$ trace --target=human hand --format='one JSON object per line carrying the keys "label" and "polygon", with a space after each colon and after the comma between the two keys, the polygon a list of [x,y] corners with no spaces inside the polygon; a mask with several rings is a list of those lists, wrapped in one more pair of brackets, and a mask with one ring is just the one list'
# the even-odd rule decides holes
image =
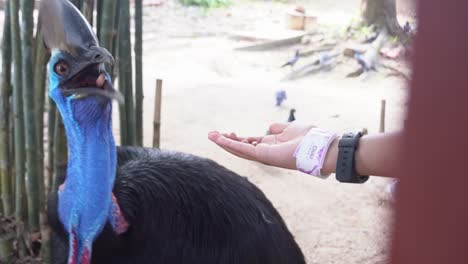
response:
{"label": "human hand", "polygon": [[296,169],[296,162],[293,156],[296,149],[301,142],[303,138],[313,126],[306,126],[295,123],[275,123],[270,126],[268,135],[257,137],[239,137],[234,133],[226,134],[222,134],[218,132],[210,132],[208,138],[222,148],[232,154],[242,158],[273,166],[290,169]]}

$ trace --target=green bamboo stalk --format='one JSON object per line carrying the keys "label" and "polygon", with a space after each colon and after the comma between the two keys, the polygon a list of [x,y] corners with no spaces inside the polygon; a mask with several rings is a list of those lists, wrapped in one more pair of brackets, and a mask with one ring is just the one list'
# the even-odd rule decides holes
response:
{"label": "green bamboo stalk", "polygon": [[23,238],[23,224],[26,219],[24,198],[25,188],[25,166],[24,168],[25,160],[24,125],[24,122],[22,92],[23,87],[22,82],[22,62],[21,45],[19,21],[19,0],[10,0],[11,29],[12,51],[14,64],[13,91],[13,105],[14,127],[15,135],[14,139],[15,143],[15,169],[16,173],[15,198],[15,216],[18,227],[17,230],[17,238],[19,242],[19,252],[20,256],[26,255],[26,250]]}
{"label": "green bamboo stalk", "polygon": [[[112,41],[113,45],[112,46],[113,50],[112,53],[116,55],[116,63],[113,70],[113,76],[117,76],[118,82],[118,87],[121,93],[125,96],[125,76],[120,76],[120,61],[121,59],[119,54],[120,44],[118,41],[120,38],[119,24],[120,20],[120,11],[121,1],[117,0],[116,7],[116,16],[114,17],[112,30],[117,34],[112,36]],[[128,145],[127,134],[126,110],[124,105],[120,104],[119,107],[119,114],[120,136],[120,145]]]}
{"label": "green bamboo stalk", "polygon": [[25,168],[24,165],[25,161],[24,142],[24,132],[22,90],[22,61],[19,24],[19,17],[18,13],[19,9],[19,0],[10,0],[11,27],[12,39],[12,51],[14,63],[13,94],[14,129],[15,133],[15,159],[16,181],[15,213],[16,215],[17,221],[23,221],[25,217],[23,203],[24,195],[24,172]]}
{"label": "green bamboo stalk", "polygon": [[[45,94],[47,62],[49,57],[43,44],[37,36],[35,44],[36,54],[34,73],[34,88],[35,96],[34,94],[35,101],[34,103],[36,116],[35,117],[36,122],[35,122],[37,134],[36,140],[37,144],[37,172],[39,185],[40,201],[40,205],[41,211],[45,209],[45,193],[44,170],[44,123],[45,101]],[[40,36],[40,28],[35,35]]]}
{"label": "green bamboo stalk", "polygon": [[66,138],[65,129],[59,112],[56,111],[55,123],[54,144],[54,172],[55,172],[53,181],[52,190],[53,192],[57,191],[61,179],[64,179],[66,173],[68,157],[67,142]]}
{"label": "green bamboo stalk", "polygon": [[15,153],[15,142],[14,121],[14,115],[12,97],[12,86],[10,86],[10,109],[8,117],[10,122],[9,123],[9,142],[10,142],[9,155],[11,182],[11,186],[12,194],[13,202],[12,200],[14,211],[16,207],[15,203],[16,191],[15,193],[16,187],[16,176]]}
{"label": "green bamboo stalk", "polygon": [[50,229],[48,226],[48,221],[46,213],[46,198],[44,172],[44,116],[46,73],[46,67],[49,56],[40,38],[40,24],[36,34],[35,51],[34,86],[35,94],[35,102],[34,102],[36,117],[36,127],[37,135],[36,139],[38,143],[37,152],[37,162],[38,166],[37,173],[38,177],[39,203],[39,216],[41,235],[41,257],[44,263],[50,263]]}
{"label": "green bamboo stalk", "polygon": [[102,38],[101,33],[102,26],[102,22],[103,4],[103,0],[95,0],[97,1],[97,5],[96,9],[97,9],[96,23],[97,35],[99,40],[103,39]]}
{"label": "green bamboo stalk", "polygon": [[47,149],[48,153],[47,168],[47,193],[50,193],[52,190],[54,175],[54,137],[55,133],[56,115],[56,107],[54,102],[49,97],[48,104],[48,114],[47,112],[48,119],[48,123],[47,121],[48,127],[47,126],[48,133],[47,142],[48,146]]}
{"label": "green bamboo stalk", "polygon": [[138,146],[143,146],[143,96],[144,98],[143,89],[143,73],[142,56],[143,48],[142,44],[143,38],[143,21],[142,4],[142,0],[135,0],[135,48],[134,46],[135,53],[135,101],[136,123],[136,142]]}
{"label": "green bamboo stalk", "polygon": [[[120,135],[120,143],[122,146],[129,145],[128,135],[127,131],[128,127],[127,126],[127,122],[126,118],[127,118],[125,105],[119,104],[119,113]],[[124,96],[126,92],[125,89],[126,82],[126,78],[125,74],[121,74],[121,70],[122,68],[120,63],[121,59],[120,56],[117,56],[117,60],[119,73],[118,80],[118,87],[120,92],[121,92]],[[120,46],[121,45],[116,49],[119,50]]]}
{"label": "green bamboo stalk", "polygon": [[[111,53],[117,55],[118,45],[119,26],[120,18],[120,8],[121,4],[119,0],[117,0],[115,4],[114,16],[112,24],[111,39],[112,44],[111,45],[111,49],[112,47]],[[117,71],[115,75],[116,76],[118,76]],[[118,68],[117,66],[114,68]]]}
{"label": "green bamboo stalk", "polygon": [[[118,60],[118,50],[119,46],[118,39],[119,31],[120,5],[120,1],[117,0],[116,3],[115,11],[115,15],[112,24],[113,22],[112,29],[112,35],[111,42],[112,42],[111,46],[112,50],[110,51]],[[111,76],[114,77],[114,76],[118,76],[119,70],[118,63],[115,63],[113,68],[111,72]]]}
{"label": "green bamboo stalk", "polygon": [[119,37],[119,49],[118,53],[119,61],[119,78],[122,82],[119,81],[119,88],[123,91],[125,91],[124,95],[125,99],[125,105],[127,142],[128,145],[136,145],[136,139],[135,114],[133,92],[133,85],[131,49],[130,19],[130,11],[129,0],[120,0]]}
{"label": "green bamboo stalk", "polygon": [[9,216],[13,214],[12,191],[10,159],[9,156],[10,144],[9,135],[10,121],[9,117],[10,107],[11,77],[11,30],[9,2],[7,0],[4,12],[5,17],[3,33],[2,56],[2,86],[0,92],[0,170],[0,176],[2,201],[3,209],[2,211],[5,216]]}
{"label": "green bamboo stalk", "polygon": [[34,106],[34,91],[33,68],[32,70],[33,60],[32,56],[33,50],[32,46],[34,23],[33,15],[34,7],[34,0],[21,0],[22,22],[22,56],[23,61],[22,65],[23,73],[23,90],[25,131],[25,137],[26,159],[27,163],[26,167],[28,212],[28,223],[29,231],[36,232],[40,230],[39,219],[40,198],[37,159],[37,144],[36,125]]}
{"label": "green bamboo stalk", "polygon": [[91,24],[89,25],[93,25],[93,15],[95,3],[95,0],[83,0],[82,3],[82,12],[84,16],[88,21]]}
{"label": "green bamboo stalk", "polygon": [[82,2],[81,0],[71,0],[72,3],[80,10],[81,10]]}
{"label": "green bamboo stalk", "polygon": [[116,0],[100,0],[103,2],[102,4],[101,31],[101,37],[100,42],[101,46],[105,48],[110,51],[112,51],[112,34],[113,23],[116,12]]}

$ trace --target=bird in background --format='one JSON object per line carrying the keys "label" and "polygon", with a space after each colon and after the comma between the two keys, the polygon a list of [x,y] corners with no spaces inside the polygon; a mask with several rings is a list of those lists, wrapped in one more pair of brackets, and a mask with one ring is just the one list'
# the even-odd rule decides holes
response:
{"label": "bird in background", "polygon": [[287,62],[283,65],[280,67],[283,68],[287,66],[290,66],[292,69],[295,64],[296,64],[300,57],[300,51],[298,50],[297,49],[293,58],[292,58]]}
{"label": "bird in background", "polygon": [[357,52],[355,53],[354,57],[360,66],[363,72],[367,72],[373,70],[374,70],[375,72],[377,63],[378,63],[379,53],[381,49],[387,40],[388,38],[388,34],[386,30],[382,30],[379,34],[377,39],[372,44],[365,53]]}
{"label": "bird in background", "polygon": [[278,91],[277,91],[275,95],[276,99],[276,106],[279,107],[280,107],[285,100],[287,100],[287,95],[285,90],[280,90]]}
{"label": "bird in background", "polygon": [[376,31],[374,32],[365,39],[363,43],[368,44],[372,43],[378,38],[380,33],[379,31]]}
{"label": "bird in background", "polygon": [[48,218],[51,228],[51,259],[53,264],[134,264],[170,263],[175,264],[255,264],[259,263],[294,264],[305,264],[304,256],[280,215],[260,189],[243,177],[207,159],[177,152],[135,147],[117,147],[113,136],[112,115],[112,99],[122,100],[122,96],[114,87],[105,66],[114,62],[112,55],[100,45],[90,25],[75,6],[67,0],[41,0],[40,19],[43,42],[51,52],[48,68],[49,76],[49,95],[56,104],[65,126],[69,153],[66,175],[58,175],[59,189],[53,191],[48,200]]}
{"label": "bird in background", "polygon": [[287,122],[294,122],[296,120],[295,115],[296,111],[295,109],[291,109],[289,115]]}
{"label": "bird in background", "polygon": [[357,52],[356,52],[354,56],[355,59],[364,71],[376,70],[375,69],[375,59],[372,57],[367,57],[370,59],[367,59],[363,53]]}
{"label": "bird in background", "polygon": [[413,30],[409,22],[407,21],[404,26],[403,29],[404,33],[409,34],[409,35],[413,34]]}

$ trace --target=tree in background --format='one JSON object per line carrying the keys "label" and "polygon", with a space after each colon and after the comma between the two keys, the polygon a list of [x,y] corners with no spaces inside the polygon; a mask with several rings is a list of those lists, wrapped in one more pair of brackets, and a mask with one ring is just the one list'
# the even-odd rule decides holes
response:
{"label": "tree in background", "polygon": [[362,0],[361,5],[363,22],[367,25],[375,25],[382,29],[385,28],[390,35],[401,36],[404,34],[402,28],[398,22],[397,17],[396,0]]}

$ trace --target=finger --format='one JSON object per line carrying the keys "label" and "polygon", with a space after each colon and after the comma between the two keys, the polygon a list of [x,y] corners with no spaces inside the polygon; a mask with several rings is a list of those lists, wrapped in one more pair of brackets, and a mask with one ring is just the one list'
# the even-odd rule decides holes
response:
{"label": "finger", "polygon": [[255,160],[250,157],[242,154],[242,153],[237,152],[228,148],[220,147],[224,150],[229,153],[241,158],[248,160]]}
{"label": "finger", "polygon": [[272,134],[279,134],[283,132],[290,124],[291,123],[275,123],[271,125],[270,125],[269,129],[269,133]]}
{"label": "finger", "polygon": [[271,134],[273,135],[268,135],[263,137],[261,141],[257,141],[260,143],[264,143],[269,145],[276,144],[277,144],[277,135],[275,135]]}
{"label": "finger", "polygon": [[242,141],[246,140],[246,139],[242,137],[238,137],[235,133],[222,133],[221,135],[227,138],[237,141]]}
{"label": "finger", "polygon": [[254,142],[262,142],[262,141],[264,137],[248,137],[247,140],[247,142],[252,144]]}
{"label": "finger", "polygon": [[219,136],[213,141],[221,147],[227,150],[233,151],[238,153],[241,155],[249,157],[251,159],[256,159],[256,155],[255,146],[252,145],[248,143],[245,143],[237,141],[221,136]]}

